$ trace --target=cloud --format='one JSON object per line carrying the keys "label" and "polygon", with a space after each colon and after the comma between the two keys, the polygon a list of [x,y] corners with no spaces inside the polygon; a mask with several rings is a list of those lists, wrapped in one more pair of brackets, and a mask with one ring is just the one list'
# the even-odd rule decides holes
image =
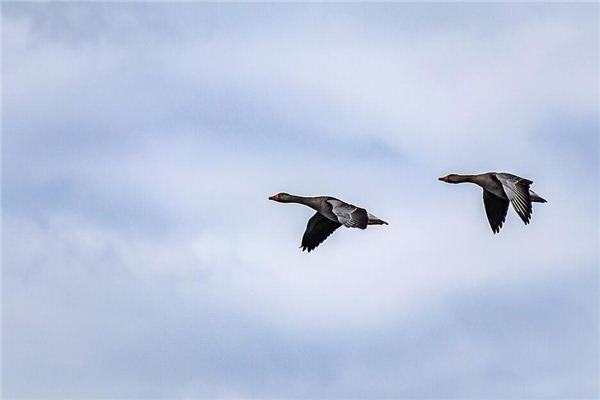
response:
{"label": "cloud", "polygon": [[[307,32],[304,18],[292,18],[283,30],[282,23],[260,24],[260,18],[237,29],[226,11],[213,14],[213,23],[224,27],[210,30],[203,24],[189,33],[187,26],[175,42],[172,34],[158,37],[147,34],[153,26],[147,12],[133,13],[139,31],[152,37],[152,46],[145,45],[138,33],[122,41],[112,40],[106,33],[98,39],[75,46],[64,40],[47,41],[47,30],[29,29],[30,44],[46,39],[41,49],[28,57],[10,57],[17,64],[7,63],[8,91],[14,83],[27,101],[48,99],[38,91],[50,82],[48,97],[54,92],[71,93],[73,107],[43,108],[54,115],[76,111],[94,120],[116,115],[108,123],[137,121],[138,127],[193,123],[216,124],[226,132],[244,135],[240,130],[264,128],[264,111],[272,113],[270,119],[286,128],[307,127],[303,133],[312,136],[330,135],[337,139],[376,138],[397,147],[422,151],[424,146],[431,155],[447,159],[458,149],[470,146],[471,142],[484,140],[493,148],[518,140],[528,152],[532,149],[526,138],[552,113],[583,116],[593,121],[597,62],[585,53],[594,45],[594,21],[545,15],[540,22],[520,21],[515,25],[473,30],[450,29],[442,35],[430,28],[417,38],[402,31],[391,33],[388,26],[361,31],[350,18],[331,19],[329,26],[319,25]],[[31,70],[45,64],[48,76],[37,74],[39,83]],[[145,120],[134,115],[123,121],[123,109],[130,113],[143,112]],[[79,31],[95,27],[78,27],[66,37],[82,38]],[[32,97],[23,86],[27,83],[37,92]],[[481,157],[493,156],[493,152],[482,152]],[[138,130],[126,125],[124,130]],[[23,21],[15,24],[22,29]]]}
{"label": "cloud", "polygon": [[[70,227],[62,223],[70,248],[56,246],[60,239],[42,238],[32,228],[20,229],[9,226],[19,244],[21,235],[27,236],[32,249],[52,249],[41,259],[35,250],[32,257],[42,262],[23,262],[11,253],[8,259],[21,265],[37,266],[37,271],[11,271],[5,275],[7,309],[4,337],[12,345],[4,350],[6,388],[13,397],[31,396],[64,397],[65,392],[76,397],[156,396],[161,397],[277,397],[292,394],[296,397],[413,397],[436,398],[442,393],[448,398],[513,397],[584,397],[597,390],[594,372],[597,368],[597,305],[588,297],[597,290],[597,272],[593,264],[570,271],[555,271],[535,280],[497,280],[458,291],[454,296],[433,297],[425,307],[416,305],[407,314],[398,303],[396,312],[374,324],[352,303],[353,319],[348,306],[326,315],[327,303],[349,294],[361,295],[350,280],[324,294],[317,292],[326,279],[316,280],[302,292],[273,287],[272,292],[282,292],[277,304],[262,304],[269,309],[269,318],[259,316],[249,300],[265,294],[247,274],[243,284],[226,276],[244,275],[238,266],[180,271],[177,260],[173,260],[174,272],[150,269],[145,274],[114,261],[111,249],[102,249],[83,232],[73,235]],[[306,320],[297,306],[313,309],[313,317]],[[273,277],[255,267],[256,281]],[[382,290],[367,293],[372,297],[383,297]],[[280,318],[289,320],[286,325],[276,320]],[[11,241],[7,249],[17,248]],[[353,324],[358,317],[364,323]],[[290,326],[290,318],[299,324]]]}
{"label": "cloud", "polygon": [[[597,394],[597,286],[593,266],[598,264],[598,182],[597,95],[597,23],[589,5],[532,7],[518,5],[417,7],[413,5],[122,5],[14,4],[3,7],[3,212],[5,392],[13,397],[360,397],[583,397]],[[525,228],[511,209],[501,235],[490,234],[477,188],[439,184],[435,177],[447,172],[506,170],[534,179],[534,189],[551,202],[534,208],[533,222]],[[266,197],[281,190],[301,194],[331,194],[367,208],[391,224],[365,231],[339,230],[310,256],[297,249],[310,210],[267,202]]]}

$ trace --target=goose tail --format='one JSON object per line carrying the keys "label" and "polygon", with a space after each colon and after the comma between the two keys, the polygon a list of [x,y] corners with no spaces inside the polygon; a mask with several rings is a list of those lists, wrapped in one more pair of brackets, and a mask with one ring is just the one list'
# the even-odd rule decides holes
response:
{"label": "goose tail", "polygon": [[368,225],[388,225],[388,223],[380,219],[369,213],[368,214]]}

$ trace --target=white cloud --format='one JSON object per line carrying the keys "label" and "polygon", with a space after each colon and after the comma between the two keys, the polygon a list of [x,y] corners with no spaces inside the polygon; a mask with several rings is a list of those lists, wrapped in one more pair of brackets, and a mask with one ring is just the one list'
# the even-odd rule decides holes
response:
{"label": "white cloud", "polygon": [[[548,113],[592,117],[596,111],[597,60],[587,54],[596,42],[589,34],[592,23],[552,16],[534,22],[524,21],[509,27],[504,26],[483,37],[480,31],[453,29],[443,34],[426,32],[421,36],[375,28],[368,31],[357,29],[355,21],[343,19],[307,31],[303,19],[284,26],[278,23],[209,35],[202,26],[173,42],[170,34],[163,40],[153,37],[152,46],[143,44],[138,36],[121,41],[99,40],[76,46],[60,41],[40,41],[40,37],[23,31],[27,20],[7,20],[6,32],[12,37],[29,39],[7,45],[8,60],[5,70],[9,103],[18,109],[35,101],[43,103],[36,109],[66,118],[74,111],[98,118],[107,113],[113,119],[123,112],[152,114],[158,112],[175,122],[181,95],[188,101],[201,100],[217,89],[223,96],[234,95],[254,110],[267,110],[292,125],[301,124],[312,130],[307,135],[333,135],[338,138],[360,137],[377,138],[410,151],[427,152],[430,157],[448,161],[458,151],[468,152],[473,147],[483,148],[478,157],[499,162],[498,150],[516,142],[526,155],[538,146],[530,137],[548,117]],[[72,97],[67,108],[62,104],[50,107],[49,99],[57,93]]]}
{"label": "white cloud", "polygon": [[[156,368],[157,344],[168,347],[170,362],[185,360],[183,350],[199,355],[193,364],[209,376],[205,394],[250,396],[282,394],[286,385],[299,395],[316,393],[305,388],[323,386],[323,395],[349,396],[367,381],[377,381],[365,392],[389,396],[400,389],[388,380],[401,365],[386,360],[386,349],[348,351],[337,348],[381,335],[396,357],[408,352],[412,362],[429,356],[449,382],[455,369],[468,376],[484,367],[504,368],[502,353],[512,344],[483,331],[475,344],[455,339],[441,343],[427,334],[412,353],[412,338],[394,339],[402,327],[416,336],[440,307],[488,287],[505,287],[508,300],[514,287],[533,286],[545,279],[579,278],[598,262],[598,201],[596,161],[597,66],[597,38],[589,37],[597,23],[553,14],[500,24],[492,28],[409,31],[371,24],[360,14],[340,18],[329,15],[327,24],[305,25],[311,13],[273,23],[240,12],[241,28],[227,11],[214,11],[215,26],[181,26],[167,17],[158,19],[169,34],[153,34],[152,11],[142,17],[134,7],[114,26],[107,17],[91,29],[79,22],[83,6],[65,16],[65,27],[45,9],[35,18],[3,14],[5,158],[4,275],[9,309],[4,319],[9,337],[22,351],[21,331],[45,355],[48,366],[60,359],[61,370],[73,372],[91,360],[90,374],[110,381],[115,364],[102,356],[131,350],[138,359],[122,367],[133,381],[119,382],[129,394],[149,383],[144,360]],[[491,235],[477,188],[437,183],[438,173],[480,171],[505,169],[535,180],[534,189],[551,201],[534,207],[533,223],[525,228],[512,210],[500,235]],[[267,196],[279,191],[333,195],[365,207],[391,224],[362,231],[340,229],[312,254],[302,253],[297,247],[311,210],[268,202]],[[169,397],[175,392],[202,393],[197,381],[180,377],[144,392]],[[544,376],[508,378],[506,395],[519,397],[519,378],[551,394]],[[499,390],[483,375],[462,394]],[[163,324],[182,342],[182,350],[163,344]],[[551,124],[558,118],[585,128],[565,133]],[[203,346],[217,345],[214,351],[196,353],[189,336],[199,335]],[[125,21],[136,21],[133,35],[115,40]],[[434,326],[460,337],[455,318]],[[257,362],[261,381],[255,385],[244,363]],[[55,340],[55,350],[40,345],[36,329]],[[295,365],[312,365],[311,356],[325,366],[312,374]],[[10,377],[14,389],[27,372],[26,363]],[[567,377],[557,390],[567,394],[576,377]],[[427,362],[409,376],[423,383]],[[73,387],[72,393],[89,396],[92,385]],[[91,328],[104,324],[112,332],[106,339]],[[240,366],[230,383],[223,380],[230,365]],[[539,131],[548,125],[557,139],[552,143]],[[433,398],[447,390],[460,396],[461,390],[448,383]],[[146,329],[152,330],[146,343],[135,340]],[[440,345],[439,359],[428,350],[431,343]],[[287,347],[308,350],[308,360]],[[84,350],[90,342],[102,350]],[[575,313],[571,303],[562,316]],[[36,359],[32,349],[24,359]],[[516,336],[528,334],[517,326]],[[46,300],[52,315],[43,312]],[[454,312],[470,309],[460,304]],[[586,287],[595,296],[598,287]]]}

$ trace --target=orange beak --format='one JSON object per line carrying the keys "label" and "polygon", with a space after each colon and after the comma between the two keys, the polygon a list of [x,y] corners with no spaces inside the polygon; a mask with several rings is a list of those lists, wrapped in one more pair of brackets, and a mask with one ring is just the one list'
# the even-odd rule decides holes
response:
{"label": "orange beak", "polygon": [[279,198],[278,194],[271,196],[267,199],[277,201],[279,200]]}
{"label": "orange beak", "polygon": [[448,182],[449,179],[448,176],[446,176],[438,178],[438,180],[446,182]]}

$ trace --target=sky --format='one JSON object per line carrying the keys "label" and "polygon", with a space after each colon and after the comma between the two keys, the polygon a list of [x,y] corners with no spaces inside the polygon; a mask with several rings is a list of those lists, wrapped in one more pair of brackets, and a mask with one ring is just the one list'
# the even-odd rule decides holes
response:
{"label": "sky", "polygon": [[[245,3],[2,3],[2,393],[4,398],[217,398],[590,399],[599,397],[599,74],[598,5],[594,3]],[[535,205],[531,224],[525,226],[511,208],[500,234],[493,235],[486,219],[479,188],[473,185],[447,185],[436,178],[451,173],[476,173],[489,171],[510,172],[534,181],[532,188],[549,202]],[[312,210],[300,205],[271,203],[267,197],[279,192],[334,196],[367,209],[390,225],[338,230],[310,255],[297,248]]]}

